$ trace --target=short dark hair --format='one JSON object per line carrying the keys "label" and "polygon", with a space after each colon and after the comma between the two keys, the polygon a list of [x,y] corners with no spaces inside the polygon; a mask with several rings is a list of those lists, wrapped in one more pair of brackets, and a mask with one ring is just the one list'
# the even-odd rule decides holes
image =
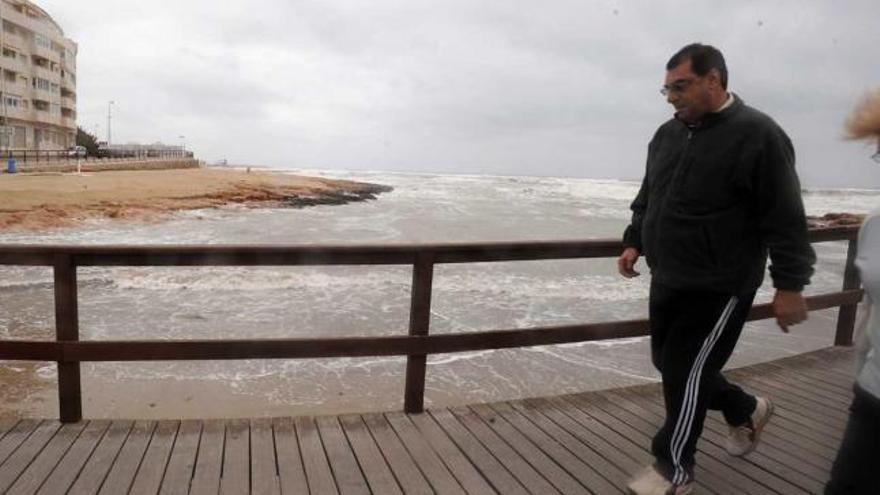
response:
{"label": "short dark hair", "polygon": [[693,72],[699,76],[705,76],[712,69],[717,69],[720,75],[721,84],[723,89],[727,90],[728,77],[728,73],[724,57],[720,51],[712,46],[699,43],[693,43],[682,48],[675,54],[671,57],[666,66],[666,70],[671,70],[690,59]]}

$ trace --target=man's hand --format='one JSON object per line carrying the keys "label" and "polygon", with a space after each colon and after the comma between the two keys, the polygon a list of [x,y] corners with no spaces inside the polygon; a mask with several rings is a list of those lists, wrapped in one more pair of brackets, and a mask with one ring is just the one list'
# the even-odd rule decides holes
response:
{"label": "man's hand", "polygon": [[805,300],[799,291],[777,290],[773,300],[773,308],[777,323],[784,333],[788,333],[788,327],[799,323],[807,319],[807,308]]}
{"label": "man's hand", "polygon": [[627,278],[639,277],[640,273],[634,270],[634,266],[640,256],[640,253],[638,249],[632,247],[628,247],[623,251],[618,260],[618,270],[621,275]]}

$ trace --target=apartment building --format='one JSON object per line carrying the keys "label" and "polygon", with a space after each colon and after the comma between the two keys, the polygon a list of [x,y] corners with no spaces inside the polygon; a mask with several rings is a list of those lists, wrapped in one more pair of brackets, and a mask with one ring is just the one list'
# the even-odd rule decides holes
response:
{"label": "apartment building", "polygon": [[76,64],[77,44],[64,36],[63,29],[42,9],[28,0],[0,0],[0,19],[2,19],[0,69],[0,148],[16,150],[53,150],[66,149],[76,144]]}

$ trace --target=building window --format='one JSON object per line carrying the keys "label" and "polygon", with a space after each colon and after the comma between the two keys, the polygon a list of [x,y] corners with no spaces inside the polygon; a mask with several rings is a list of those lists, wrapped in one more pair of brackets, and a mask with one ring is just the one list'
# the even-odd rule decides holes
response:
{"label": "building window", "polygon": [[42,48],[51,49],[51,40],[45,36],[38,33],[34,33],[34,41],[37,46]]}
{"label": "building window", "polygon": [[14,135],[13,139],[14,141],[13,146],[17,148],[25,148],[26,144],[27,128],[22,126],[14,126]]}
{"label": "building window", "polygon": [[50,81],[39,77],[34,77],[32,80],[32,84],[35,89],[46,91],[50,91],[51,85]]}
{"label": "building window", "polygon": [[21,97],[14,95],[3,95],[3,101],[8,108],[20,108],[22,101]]}

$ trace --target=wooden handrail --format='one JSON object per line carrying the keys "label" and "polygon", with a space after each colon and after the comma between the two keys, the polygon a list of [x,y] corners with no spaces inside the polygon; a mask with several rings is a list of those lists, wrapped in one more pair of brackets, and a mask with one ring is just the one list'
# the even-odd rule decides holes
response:
{"label": "wooden handrail", "polygon": [[[270,359],[293,359],[380,356],[412,356],[582,342],[648,335],[648,319],[618,321],[524,329],[491,330],[458,334],[331,338],[225,339],[113,340],[89,341],[5,341],[0,349],[0,360],[19,359],[41,361],[82,362]],[[812,311],[859,303],[863,295],[862,289],[806,297],[808,308]],[[753,307],[748,317],[749,322],[772,317],[772,304],[760,304]]]}
{"label": "wooden handrail", "polygon": [[[408,359],[404,407],[407,412],[423,411],[426,359],[429,354],[473,351],[591,341],[648,335],[648,321],[644,319],[525,329],[500,330],[439,335],[429,335],[432,277],[434,264],[527,260],[617,257],[622,247],[620,240],[506,242],[411,245],[313,246],[82,246],[0,245],[0,265],[54,266],[55,273],[56,317],[56,341],[0,341],[0,359],[54,361],[58,362],[60,417],[64,423],[81,420],[80,361],[134,361],[315,358],[406,355]],[[258,339],[118,341],[79,341],[77,306],[76,266],[242,266],[347,265],[410,264],[414,266],[409,335],[318,339]],[[843,291],[807,297],[809,310],[841,307],[835,344],[850,345],[856,305],[863,295],[853,263],[858,226],[810,230],[810,242],[850,241]],[[753,306],[749,320],[772,318],[771,304]]]}

